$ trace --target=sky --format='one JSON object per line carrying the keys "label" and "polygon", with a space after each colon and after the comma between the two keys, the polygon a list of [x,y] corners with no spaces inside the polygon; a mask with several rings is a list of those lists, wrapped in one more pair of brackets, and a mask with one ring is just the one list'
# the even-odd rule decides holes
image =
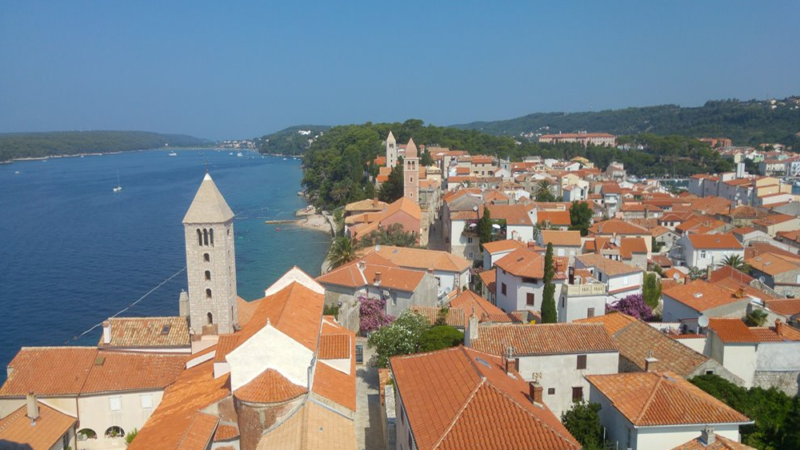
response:
{"label": "sky", "polygon": [[32,1],[0,0],[0,132],[75,130],[140,130],[185,134],[212,139],[252,138],[295,125],[403,121],[411,117],[438,125],[513,118],[534,112],[587,111],[664,104],[698,106],[710,99],[780,98],[800,94],[800,34],[797,30],[800,2],[795,0],[760,2],[729,0],[649,2],[635,1],[412,1],[255,1],[251,2],[187,1]]}

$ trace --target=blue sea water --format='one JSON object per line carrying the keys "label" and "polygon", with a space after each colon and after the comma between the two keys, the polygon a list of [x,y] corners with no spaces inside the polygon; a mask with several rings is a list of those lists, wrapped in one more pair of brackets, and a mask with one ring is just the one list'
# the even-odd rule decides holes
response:
{"label": "blue sea water", "polygon": [[[0,166],[0,368],[5,366],[22,346],[96,345],[100,328],[76,341],[75,336],[126,307],[186,265],[182,221],[207,169],[236,215],[235,226],[238,294],[249,301],[263,296],[263,290],[294,265],[317,277],[331,238],[322,232],[286,225],[266,225],[266,219],[293,219],[295,212],[307,203],[297,195],[302,175],[299,161],[274,157],[262,158],[253,152],[245,152],[245,157],[231,156],[228,151],[182,150],[173,158],[164,149],[109,155],[21,162]],[[183,272],[126,312],[123,316],[178,315],[178,294],[188,285]],[[112,192],[119,176],[123,190],[119,193]],[[0,370],[0,383],[5,376],[5,370]]]}

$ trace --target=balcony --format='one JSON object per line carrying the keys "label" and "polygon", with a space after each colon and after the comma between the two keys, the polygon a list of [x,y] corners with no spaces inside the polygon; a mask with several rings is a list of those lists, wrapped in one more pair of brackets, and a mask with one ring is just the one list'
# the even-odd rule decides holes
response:
{"label": "balcony", "polygon": [[[506,240],[506,224],[504,220],[492,220],[493,240]],[[472,220],[467,222],[462,232],[462,236],[475,238],[479,237],[478,232],[478,220]]]}
{"label": "balcony", "polygon": [[604,283],[597,282],[593,283],[583,284],[578,285],[562,284],[562,293],[569,297],[595,295],[605,295],[607,286]]}

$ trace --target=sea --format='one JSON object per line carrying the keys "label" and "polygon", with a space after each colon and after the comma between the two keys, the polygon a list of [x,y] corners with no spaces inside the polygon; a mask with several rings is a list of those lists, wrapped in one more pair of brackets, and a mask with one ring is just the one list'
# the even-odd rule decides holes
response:
{"label": "sea", "polygon": [[[96,345],[102,332],[98,324],[116,314],[122,317],[178,315],[178,296],[187,286],[182,220],[207,170],[236,215],[234,223],[238,294],[247,301],[263,297],[264,290],[294,265],[314,276],[318,276],[331,239],[325,232],[301,228],[293,224],[265,224],[266,220],[294,219],[296,211],[306,206],[305,199],[297,195],[302,177],[300,161],[246,151],[238,158],[235,152],[205,149],[177,150],[173,157],[164,149],[115,154],[17,162],[0,167],[0,367],[6,366],[22,346]],[[123,188],[119,193],[112,191],[118,184]],[[7,373],[0,369],[0,383]]]}

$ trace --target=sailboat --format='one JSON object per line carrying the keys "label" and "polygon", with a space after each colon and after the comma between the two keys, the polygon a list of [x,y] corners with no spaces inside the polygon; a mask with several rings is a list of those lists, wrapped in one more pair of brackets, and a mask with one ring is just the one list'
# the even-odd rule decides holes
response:
{"label": "sailboat", "polygon": [[118,193],[122,191],[122,189],[119,176],[119,171],[118,174],[118,182],[117,186],[113,188],[113,192],[116,193]]}

